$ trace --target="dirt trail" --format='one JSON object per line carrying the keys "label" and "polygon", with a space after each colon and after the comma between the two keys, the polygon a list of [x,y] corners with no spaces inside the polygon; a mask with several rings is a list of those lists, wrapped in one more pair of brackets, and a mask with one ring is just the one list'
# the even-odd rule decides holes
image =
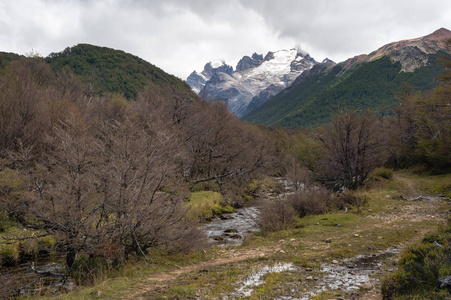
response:
{"label": "dirt trail", "polygon": [[[214,267],[242,262],[252,258],[267,257],[281,251],[280,245],[272,248],[261,248],[242,250],[233,249],[227,250],[222,250],[220,257],[206,262],[184,267],[168,272],[155,274],[148,278],[143,282],[133,288],[133,292],[123,299],[148,299],[152,292],[159,289],[168,287],[181,275],[186,274],[190,274]],[[449,215],[440,211],[442,203],[438,201],[418,201],[397,207],[393,207],[391,211],[381,214],[367,216],[370,218],[375,218],[381,221],[377,226],[387,227],[396,226],[393,222],[402,220],[414,224],[423,220],[434,220],[438,223],[444,223]],[[380,290],[380,279],[375,279],[373,289],[365,291],[361,291],[351,296],[351,299],[381,299]],[[375,277],[381,278],[387,271],[379,270],[374,273]],[[418,239],[425,233],[419,230],[416,239]],[[407,179],[406,184],[414,191],[416,191]],[[407,243],[400,245],[395,245],[402,249]]]}
{"label": "dirt trail", "polygon": [[171,281],[176,280],[180,275],[197,272],[206,269],[218,266],[242,262],[249,259],[270,256],[281,249],[276,247],[274,248],[260,248],[244,250],[236,250],[234,249],[221,251],[221,257],[210,261],[203,262],[193,265],[187,266],[168,272],[155,274],[148,278],[138,287],[138,291],[134,292],[124,299],[146,299],[145,294],[156,289],[169,286]]}

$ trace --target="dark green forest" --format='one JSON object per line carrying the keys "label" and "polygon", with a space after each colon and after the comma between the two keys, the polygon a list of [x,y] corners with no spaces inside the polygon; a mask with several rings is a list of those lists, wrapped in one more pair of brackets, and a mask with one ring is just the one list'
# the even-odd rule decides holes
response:
{"label": "dark green forest", "polygon": [[135,99],[140,91],[142,91],[149,86],[157,86],[171,90],[176,90],[189,87],[186,84],[174,76],[166,73],[157,67],[138,57],[118,50],[86,44],[79,44],[75,46],[66,48],[64,51],[57,53],[51,53],[45,60],[56,71],[68,67],[76,74],[82,78],[83,82],[91,85],[91,87],[101,94],[108,93],[116,93],[123,94],[128,99]]}

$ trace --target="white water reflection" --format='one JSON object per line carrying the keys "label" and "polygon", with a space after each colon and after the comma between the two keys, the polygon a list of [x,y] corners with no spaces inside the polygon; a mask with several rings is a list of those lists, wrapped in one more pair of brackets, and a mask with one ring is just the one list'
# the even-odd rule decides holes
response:
{"label": "white water reflection", "polygon": [[236,296],[241,297],[249,297],[252,293],[255,288],[265,282],[262,278],[265,274],[272,273],[279,273],[287,271],[294,270],[293,263],[279,263],[272,266],[265,266],[255,271],[244,281],[242,285],[235,293]]}
{"label": "white water reflection", "polygon": [[259,230],[259,226],[258,217],[259,211],[257,207],[248,207],[246,208],[238,209],[237,212],[229,214],[225,214],[223,219],[217,217],[209,223],[204,225],[205,230],[211,241],[216,242],[224,246],[236,246],[241,245],[244,237]]}

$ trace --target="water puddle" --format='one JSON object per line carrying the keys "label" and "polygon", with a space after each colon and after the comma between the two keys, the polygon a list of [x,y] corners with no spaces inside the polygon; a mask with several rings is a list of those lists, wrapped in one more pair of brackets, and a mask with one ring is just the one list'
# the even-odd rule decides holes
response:
{"label": "water puddle", "polygon": [[265,274],[272,273],[279,273],[292,270],[295,270],[292,263],[279,263],[272,266],[264,266],[264,267],[254,271],[242,284],[236,291],[233,296],[235,298],[249,297],[252,293],[254,289],[265,282],[262,278]]}
{"label": "water puddle", "polygon": [[253,233],[259,231],[259,226],[258,217],[259,211],[257,207],[248,207],[246,208],[238,209],[237,212],[229,214],[224,214],[221,218],[219,217],[214,218],[210,223],[204,225],[204,228],[210,240],[222,246],[238,246],[242,244],[244,237]]}
{"label": "water puddle", "polygon": [[299,299],[303,300],[307,300],[324,292],[329,291],[339,291],[347,293],[359,290],[364,284],[374,286],[377,279],[370,276],[378,273],[381,268],[383,260],[391,258],[399,252],[399,250],[395,248],[390,248],[379,253],[368,256],[357,256],[351,259],[345,260],[337,264],[321,264],[320,272],[325,275],[314,279],[318,281],[315,286],[311,288]]}

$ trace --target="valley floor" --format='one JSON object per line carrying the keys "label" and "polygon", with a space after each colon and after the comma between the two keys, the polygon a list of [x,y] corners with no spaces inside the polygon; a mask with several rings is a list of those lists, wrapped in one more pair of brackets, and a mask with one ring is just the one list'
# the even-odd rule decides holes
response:
{"label": "valley floor", "polygon": [[450,212],[450,205],[448,201],[435,198],[415,198],[421,195],[438,196],[437,186],[446,185],[451,176],[422,177],[405,173],[396,173],[391,181],[375,183],[374,187],[358,192],[370,198],[368,204],[359,210],[352,210],[307,217],[299,220],[295,229],[272,233],[260,233],[247,238],[243,246],[227,249],[216,248],[199,253],[195,256],[178,256],[171,261],[150,264],[130,267],[129,273],[68,295],[59,296],[63,299],[240,299],[381,299],[380,287],[383,276],[394,270],[400,253],[412,243],[420,241],[424,235],[445,224]]}

